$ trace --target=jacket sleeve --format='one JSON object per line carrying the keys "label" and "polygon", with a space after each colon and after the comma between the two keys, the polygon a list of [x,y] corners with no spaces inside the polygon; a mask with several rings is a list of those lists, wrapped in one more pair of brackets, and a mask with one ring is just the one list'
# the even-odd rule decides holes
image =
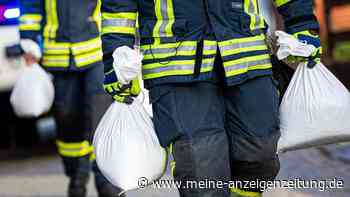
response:
{"label": "jacket sleeve", "polygon": [[105,73],[110,72],[113,68],[113,59],[112,55],[115,49],[121,46],[128,46],[132,49],[134,47],[136,31],[137,15],[138,9],[137,0],[102,0],[101,13],[102,11],[102,38],[103,56],[103,60],[105,68]]}
{"label": "jacket sleeve", "polygon": [[313,29],[314,30],[318,30],[319,28],[319,24],[316,17],[315,18],[313,7],[314,9],[313,0],[274,0],[275,5],[276,5],[279,12],[283,17],[286,31],[287,32],[291,34],[302,31],[307,30]]}
{"label": "jacket sleeve", "polygon": [[20,0],[20,9],[21,15],[19,19],[19,25],[20,35],[21,39],[29,39],[33,40],[39,44],[40,42],[41,35],[42,29],[42,25],[44,9],[43,0]]}

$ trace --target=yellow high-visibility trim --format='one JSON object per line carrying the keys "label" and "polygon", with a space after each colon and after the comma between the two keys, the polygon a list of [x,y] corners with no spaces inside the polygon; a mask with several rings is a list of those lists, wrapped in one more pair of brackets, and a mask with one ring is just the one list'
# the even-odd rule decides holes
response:
{"label": "yellow high-visibility trim", "polygon": [[52,55],[47,55],[47,53],[44,53],[42,65],[46,67],[68,67],[69,65],[69,59],[70,59],[69,55],[56,55],[50,56]]}
{"label": "yellow high-visibility trim", "polygon": [[165,32],[167,37],[171,37],[173,36],[172,27],[175,21],[174,10],[173,4],[173,0],[167,0],[167,8],[168,22],[165,28]]}
{"label": "yellow high-visibility trim", "polygon": [[242,48],[238,48],[230,50],[227,50],[223,51],[222,55],[224,56],[236,54],[241,53],[255,51],[262,50],[266,50],[268,49],[267,45],[257,45],[259,46],[254,46]]}
{"label": "yellow high-visibility trim", "polygon": [[94,161],[96,158],[96,156],[94,152],[94,148],[91,144],[90,149],[90,156],[89,160],[92,161]]}
{"label": "yellow high-visibility trim", "polygon": [[142,50],[157,49],[175,48],[182,46],[196,46],[196,41],[184,41],[182,42],[171,43],[161,44],[156,44],[146,45],[142,45],[141,48]]}
{"label": "yellow high-visibility trim", "polygon": [[195,60],[174,60],[176,61],[171,61],[167,64],[157,63],[147,64],[143,65],[143,69],[152,69],[157,68],[170,66],[175,65],[189,65],[193,64],[194,66]]}
{"label": "yellow high-visibility trim", "polygon": [[257,41],[261,40],[265,40],[265,35],[262,34],[257,36],[252,37],[238,38],[233,39],[221,42],[219,42],[219,46],[222,47],[231,45],[241,43]]}
{"label": "yellow high-visibility trim", "polygon": [[261,70],[268,69],[272,68],[272,65],[270,64],[265,64],[261,65],[258,65],[245,68],[236,70],[232,70],[228,72],[226,72],[226,76],[229,77],[234,76],[245,73],[249,71],[256,70]]}
{"label": "yellow high-visibility trim", "polygon": [[113,13],[109,13],[103,12],[102,15],[102,20],[117,19],[125,19],[136,20],[137,18],[137,13],[131,12],[125,12]]}
{"label": "yellow high-visibility trim", "polygon": [[96,23],[98,27],[99,32],[101,32],[101,19],[102,21],[101,15],[101,11],[100,13],[101,7],[101,0],[97,0],[97,2],[95,10],[94,10],[92,18],[93,18],[93,19]]}
{"label": "yellow high-visibility trim", "polygon": [[79,143],[68,143],[57,140],[56,142],[58,149],[60,155],[67,157],[79,157],[87,155],[91,153],[91,150],[90,145],[88,141],[84,141]]}
{"label": "yellow high-visibility trim", "polygon": [[275,3],[277,7],[279,7],[291,1],[292,0],[274,0]]}
{"label": "yellow high-visibility trim", "polygon": [[41,21],[43,17],[39,14],[25,14],[23,15],[19,18],[20,23],[21,22],[24,22],[29,21],[41,23],[39,22]]}
{"label": "yellow high-visibility trim", "polygon": [[248,197],[262,197],[262,194],[258,192],[254,192],[242,190],[237,188],[230,188],[230,192],[233,193],[237,194],[241,196]]}
{"label": "yellow high-visibility trim", "polygon": [[20,30],[25,31],[40,31],[41,27],[41,25],[39,24],[20,24],[19,27]]}
{"label": "yellow high-visibility trim", "polygon": [[263,55],[262,55],[246,57],[235,60],[224,62],[224,67],[229,67],[229,66],[243,63],[248,62],[263,60],[271,58],[269,54],[265,54]]}
{"label": "yellow high-visibility trim", "polygon": [[103,27],[102,30],[102,35],[104,34],[115,33],[126,34],[130,34],[135,35],[136,33],[136,28],[130,27],[120,27],[106,26],[108,27]]}
{"label": "yellow high-visibility trim", "polygon": [[46,17],[46,25],[44,29],[44,37],[54,39],[56,38],[56,34],[59,26],[57,11],[57,0],[45,0],[45,10],[47,14]]}
{"label": "yellow high-visibility trim", "polygon": [[[157,73],[144,74],[143,77],[145,79],[159,78],[160,77],[175,75],[190,75],[194,73],[194,69],[191,69],[187,70],[184,69],[180,70],[170,70]],[[172,61],[167,64],[164,65],[160,63],[148,64],[144,65],[143,68],[146,69],[154,69],[164,67],[170,67],[176,65],[193,65],[194,67],[195,60],[182,60],[178,61]],[[206,58],[208,59],[203,59],[202,64],[214,63],[215,58]],[[212,65],[207,67],[202,67],[201,69],[201,73],[203,72],[207,72],[213,69]]]}
{"label": "yellow high-visibility trim", "polygon": [[85,140],[86,141],[81,142],[69,143],[58,140],[57,139],[56,144],[57,144],[59,148],[68,149],[78,149],[82,147],[85,148],[87,147],[88,148],[90,147],[89,142]]}
{"label": "yellow high-visibility trim", "polygon": [[74,55],[76,55],[88,52],[94,50],[101,49],[102,47],[102,43],[100,37],[95,38],[90,40],[84,41],[78,43],[74,43],[71,45],[72,49]]}
{"label": "yellow high-visibility trim", "polygon": [[180,56],[193,56],[197,53],[196,52],[195,50],[191,51],[176,51],[174,48],[174,52],[169,53],[155,54],[157,53],[144,55],[143,59],[145,60],[154,59],[154,58],[159,59],[164,58],[171,57],[175,55]]}
{"label": "yellow high-visibility trim", "polygon": [[101,50],[96,50],[96,51],[89,53],[81,55],[75,56],[76,65],[77,67],[81,67],[97,62],[102,60],[102,57],[103,55]]}
{"label": "yellow high-visibility trim", "polygon": [[155,13],[157,20],[157,21],[154,27],[153,32],[153,37],[158,38],[160,37],[160,28],[162,24],[163,20],[162,12],[161,11],[161,0],[155,0]]}
{"label": "yellow high-visibility trim", "polygon": [[143,75],[143,79],[147,80],[148,79],[158,78],[167,76],[178,75],[189,75],[193,74],[193,70],[170,70],[172,71],[167,71],[158,73],[154,73],[145,75]]}

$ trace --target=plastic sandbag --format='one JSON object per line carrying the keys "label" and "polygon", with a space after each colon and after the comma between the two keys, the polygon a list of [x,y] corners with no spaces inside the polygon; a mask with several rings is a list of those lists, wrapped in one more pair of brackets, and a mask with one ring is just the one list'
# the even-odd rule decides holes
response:
{"label": "plastic sandbag", "polygon": [[14,110],[16,115],[20,117],[37,117],[49,111],[53,103],[54,99],[54,87],[49,74],[38,65],[34,63],[34,65],[25,67],[20,74],[18,79],[15,84],[14,88],[11,94],[10,101]]}
{"label": "plastic sandbag", "polygon": [[[323,64],[319,63],[312,69],[307,67],[307,62],[299,64],[283,98],[280,108],[280,118],[281,138],[278,145],[279,152],[306,148],[316,146],[326,145],[326,144],[350,141],[350,123],[349,119],[350,113],[350,93],[345,87]],[[291,45],[288,45],[289,41],[284,43],[284,46],[280,48],[280,54],[285,55],[289,53],[301,54],[307,56],[308,53],[312,53],[310,46],[303,43],[299,44],[292,40]],[[284,34],[279,34],[279,40],[285,40],[292,39],[292,37],[285,39],[283,38]]]}
{"label": "plastic sandbag", "polygon": [[160,178],[163,174],[166,166],[166,151],[160,145],[154,129],[152,121],[142,105],[137,99],[131,105],[115,102],[110,106],[100,122],[96,131],[93,142],[97,163],[101,171],[110,182],[126,191],[138,188],[138,183],[141,178],[146,178],[149,183]]}

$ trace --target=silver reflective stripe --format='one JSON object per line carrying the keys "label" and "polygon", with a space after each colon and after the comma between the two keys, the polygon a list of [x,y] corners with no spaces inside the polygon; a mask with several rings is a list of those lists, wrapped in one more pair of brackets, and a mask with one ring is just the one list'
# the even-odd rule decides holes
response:
{"label": "silver reflective stripe", "polygon": [[[248,0],[250,1],[249,4],[248,13],[253,16],[255,17],[255,23],[253,28],[256,29],[258,29],[260,27],[261,21],[262,20],[263,20],[260,15],[259,16],[258,10],[255,10],[254,3],[258,4],[258,1],[256,0]],[[258,9],[257,7],[256,9]],[[258,8],[258,5],[257,6]]]}
{"label": "silver reflective stripe", "polygon": [[159,0],[162,2],[160,3],[161,9],[161,13],[163,20],[159,29],[159,33],[161,37],[166,37],[166,28],[167,22],[169,18],[167,10],[167,0]]}
{"label": "silver reflective stripe", "polygon": [[270,60],[271,59],[264,59],[262,60],[252,61],[248,61],[243,63],[235,64],[227,66],[225,66],[225,71],[228,72],[233,70],[237,70],[246,68],[254,66],[267,64],[271,63]]}
{"label": "silver reflective stripe", "polygon": [[102,21],[102,26],[107,27],[105,26],[121,27],[135,27],[136,23],[136,21],[135,20],[125,19],[107,19]]}
{"label": "silver reflective stripe", "polygon": [[194,65],[192,64],[190,65],[177,65],[167,66],[151,69],[143,69],[143,74],[145,75],[150,74],[154,74],[168,71],[179,70],[194,70]]}
{"label": "silver reflective stripe", "polygon": [[87,51],[85,50],[100,49],[101,47],[101,41],[100,43],[97,39],[97,41],[93,41],[81,46],[76,46],[72,47],[74,51],[83,51],[81,50]]}
{"label": "silver reflective stripe", "polygon": [[90,57],[81,58],[77,57],[76,59],[76,63],[78,64],[86,62],[90,60],[94,60],[99,58],[102,57],[102,54],[96,54],[92,55],[88,56]]}
{"label": "silver reflective stripe", "polygon": [[203,63],[201,66],[201,68],[206,68],[213,67],[214,63],[214,59],[213,61],[207,63]]}
{"label": "silver reflective stripe", "polygon": [[264,40],[258,40],[256,41],[247,42],[241,43],[236,43],[231,45],[220,47],[222,51],[229,50],[233,50],[241,48],[245,48],[255,46],[265,46],[266,44]]}
{"label": "silver reflective stripe", "polygon": [[40,26],[40,22],[36,20],[24,20],[19,22],[21,23],[19,24],[24,25],[34,25],[39,24]]}
{"label": "silver reflective stripe", "polygon": [[[153,74],[169,71],[180,70],[193,70],[194,72],[194,67],[195,67],[192,63],[190,66],[190,64],[188,65],[177,65],[167,66],[151,69],[143,69],[143,73],[144,75]],[[206,68],[213,67],[214,63],[214,61],[210,62],[201,64],[201,68]]]}
{"label": "silver reflective stripe", "polygon": [[213,50],[217,50],[217,45],[209,45],[211,46],[205,45],[204,47],[204,51]]}
{"label": "silver reflective stripe", "polygon": [[194,51],[196,50],[196,46],[181,46],[176,49],[176,47],[172,48],[164,48],[146,49],[143,54],[145,55],[156,54],[161,54],[176,53],[176,51]]}

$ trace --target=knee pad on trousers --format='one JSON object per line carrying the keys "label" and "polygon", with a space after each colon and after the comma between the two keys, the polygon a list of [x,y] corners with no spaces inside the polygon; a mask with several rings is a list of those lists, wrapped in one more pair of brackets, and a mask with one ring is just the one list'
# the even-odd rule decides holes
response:
{"label": "knee pad on trousers", "polygon": [[[232,179],[236,181],[274,181],[280,169],[280,163],[278,158],[276,155],[276,158],[270,160],[260,161],[253,162],[253,161],[246,162],[244,161],[237,161],[233,163],[232,170]],[[255,192],[262,192],[266,189],[264,185],[257,185],[257,187],[255,188],[244,188],[244,190]]]}

